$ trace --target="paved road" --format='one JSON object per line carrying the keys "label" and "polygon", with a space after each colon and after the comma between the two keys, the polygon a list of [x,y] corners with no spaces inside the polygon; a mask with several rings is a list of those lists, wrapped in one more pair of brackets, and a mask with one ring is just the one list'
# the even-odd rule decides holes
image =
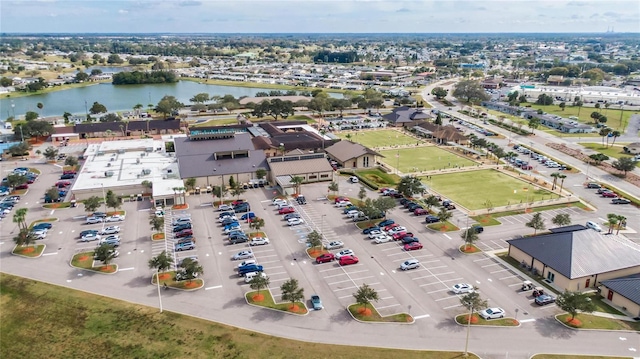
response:
{"label": "paved road", "polygon": [[[484,295],[513,314],[518,307],[518,319],[528,319],[518,328],[472,328],[468,348],[484,358],[528,358],[536,352],[575,353],[630,356],[640,347],[638,334],[575,331],[564,328],[549,317],[559,310],[553,306],[540,308],[531,305],[529,297],[516,291],[519,278],[487,255],[465,256],[454,250],[461,242],[454,232],[449,237],[427,231],[416,217],[398,209],[391,214],[423,239],[427,249],[406,254],[392,244],[377,246],[364,239],[335,207],[327,202],[313,200],[326,194],[326,184],[302,186],[310,203],[302,210],[309,225],[322,231],[326,238],[344,240],[361,258],[361,265],[341,268],[331,264],[316,265],[304,257],[304,246],[301,242],[306,231],[303,227],[290,229],[278,218],[268,200],[274,194],[271,190],[255,189],[246,193],[254,212],[267,219],[265,230],[273,244],[255,248],[256,255],[276,281],[271,286],[275,294],[282,280],[291,277],[298,279],[307,297],[314,292],[322,294],[326,309],[303,317],[295,317],[247,306],[242,297],[247,288],[232,269],[238,264],[228,258],[244,245],[225,245],[218,226],[213,219],[210,197],[205,195],[188,197],[199,247],[194,251],[204,267],[205,289],[190,293],[162,290],[162,301],[165,309],[235,326],[293,339],[332,344],[362,345],[417,349],[463,350],[465,340],[465,328],[454,324],[451,317],[462,310],[456,306],[456,296],[447,292],[445,287],[462,279],[479,283]],[[146,262],[161,249],[149,241],[147,225],[150,202],[124,203],[128,219],[123,224],[123,241],[117,261],[122,271],[112,276],[87,273],[71,268],[68,263],[71,257],[83,245],[75,243],[74,234],[84,226],[72,218],[83,213],[81,208],[53,212],[35,207],[29,213],[28,221],[53,215],[62,220],[54,225],[55,233],[47,240],[46,255],[34,261],[11,256],[11,234],[16,228],[10,221],[3,222],[0,240],[0,271],[154,307],[158,306],[157,289],[149,283],[151,274]],[[375,304],[390,312],[408,311],[418,319],[414,325],[368,325],[353,321],[344,309],[355,286],[363,282],[376,286],[384,300]],[[45,175],[21,202],[33,206],[51,179],[59,174],[59,169],[45,164],[37,165]],[[402,273],[396,271],[398,260],[409,255],[418,256],[424,265],[423,269]],[[488,228],[482,243],[490,246],[499,244],[510,232],[501,233],[501,227]],[[342,180],[340,192],[354,196],[359,188]],[[0,164],[3,173],[9,169],[7,162]]]}

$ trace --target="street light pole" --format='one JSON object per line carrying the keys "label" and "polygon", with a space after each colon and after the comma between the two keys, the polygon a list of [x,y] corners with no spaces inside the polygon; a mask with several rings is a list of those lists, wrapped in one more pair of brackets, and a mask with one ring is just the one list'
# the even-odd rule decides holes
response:
{"label": "street light pole", "polygon": [[157,290],[158,290],[159,304],[160,313],[164,312],[163,311],[163,308],[161,296],[160,286],[159,269],[157,269],[156,272]]}
{"label": "street light pole", "polygon": [[467,327],[466,336],[464,354],[463,354],[466,358],[468,355],[468,347],[469,339],[472,314],[473,314],[473,307],[471,304],[469,315],[467,321]]}

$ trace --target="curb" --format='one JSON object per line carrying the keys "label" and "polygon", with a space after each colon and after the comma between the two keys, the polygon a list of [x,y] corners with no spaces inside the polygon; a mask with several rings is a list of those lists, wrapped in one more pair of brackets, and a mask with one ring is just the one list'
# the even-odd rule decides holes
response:
{"label": "curb", "polygon": [[[392,322],[372,321],[363,321],[359,319],[357,319],[349,309],[349,307],[345,308],[345,309],[352,318],[356,321],[360,323],[367,324],[392,324],[407,325],[411,325],[415,323],[416,321],[414,317],[409,314],[406,314],[411,317],[412,321],[410,322]],[[400,314],[405,314],[403,313],[397,313]],[[349,305],[350,306],[354,304]]]}
{"label": "curb", "polygon": [[[117,273],[119,268],[117,264],[108,264],[115,266],[115,271],[111,273],[108,273],[100,271],[101,270],[83,268],[75,266],[72,264],[73,258],[76,255],[81,253],[85,253],[86,252],[81,252],[73,255],[72,258],[69,263],[72,268],[78,269],[84,271],[101,274],[104,275],[112,275]],[[94,268],[101,268],[99,267],[91,267]]]}
{"label": "curb", "polygon": [[474,247],[478,248],[479,251],[475,252],[468,253],[463,251],[462,248],[465,245],[462,245],[458,247],[458,251],[463,254],[466,255],[470,255],[481,254],[485,252],[481,250],[476,246]]}
{"label": "curb", "polygon": [[295,313],[289,311],[285,311],[272,308],[255,304],[249,302],[247,298],[247,294],[252,292],[245,292],[243,296],[247,304],[253,307],[270,310],[279,313],[283,313],[291,315],[301,316],[305,316],[309,314],[310,312],[309,308],[308,308],[304,302],[302,302],[307,312],[303,314]]}
{"label": "curb", "polygon": [[[194,288],[189,288],[187,289],[170,286],[167,286],[167,289],[180,290],[178,291],[188,292],[195,291],[200,289],[203,288],[205,283],[203,279],[195,279],[202,282],[202,285],[198,287]],[[151,276],[151,285],[156,286],[157,286],[157,284],[152,282],[155,274]]]}
{"label": "curb", "polygon": [[587,328],[576,328],[568,325],[562,321],[558,318],[561,315],[568,314],[566,313],[561,313],[563,314],[558,314],[554,315],[554,319],[559,323],[565,327],[572,330],[579,331],[593,331],[614,332],[633,333],[637,334],[638,332],[639,331],[631,330],[621,330],[605,329],[601,329],[593,328],[595,329]]}
{"label": "curb", "polygon": [[35,259],[40,258],[44,253],[45,248],[46,250],[46,244],[37,244],[44,246],[42,249],[42,250],[39,255],[34,257],[32,256],[27,256],[23,254],[19,253],[14,253],[14,252],[18,246],[17,244],[11,252],[11,254],[17,256],[30,259]]}
{"label": "curb", "polygon": [[[518,324],[516,325],[509,326],[489,325],[485,325],[471,324],[472,327],[478,327],[499,328],[516,328],[521,327],[521,322],[516,320],[515,318],[505,317],[507,318],[500,318],[503,319],[511,319],[518,322]],[[463,324],[458,322],[455,316],[453,319],[455,324],[459,326],[466,327],[467,327],[467,324]],[[463,315],[468,315],[466,314],[460,314]]]}

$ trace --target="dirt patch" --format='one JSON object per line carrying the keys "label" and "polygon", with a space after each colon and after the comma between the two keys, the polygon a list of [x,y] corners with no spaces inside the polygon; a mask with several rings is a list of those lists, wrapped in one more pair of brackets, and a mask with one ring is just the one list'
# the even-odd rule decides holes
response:
{"label": "dirt patch", "polygon": [[289,311],[296,313],[300,310],[299,306],[295,304],[290,306],[289,307]]}
{"label": "dirt patch", "polygon": [[576,318],[572,319],[568,318],[565,323],[573,327],[580,327],[582,326],[582,322]]}
{"label": "dirt patch", "polygon": [[363,316],[371,316],[372,314],[372,310],[369,308],[363,307],[359,309],[358,308],[358,313]]}
{"label": "dirt patch", "polygon": [[77,259],[80,261],[86,261],[90,259],[90,257],[85,255],[81,256]]}
{"label": "dirt patch", "polygon": [[165,280],[170,278],[172,276],[168,273],[162,273],[164,274],[160,274],[159,277],[160,280]]}
{"label": "dirt patch", "polygon": [[264,295],[262,294],[256,294],[252,296],[252,301],[255,302],[260,302],[264,300]]}
{"label": "dirt patch", "polygon": [[107,272],[113,271],[113,266],[111,265],[105,265],[100,268],[100,271]]}
{"label": "dirt patch", "polygon": [[28,253],[32,253],[36,250],[35,249],[34,247],[28,247],[21,249],[20,252],[23,253],[27,254]]}
{"label": "dirt patch", "polygon": [[190,282],[188,282],[184,284],[185,288],[194,288],[198,286],[198,283],[194,281]]}

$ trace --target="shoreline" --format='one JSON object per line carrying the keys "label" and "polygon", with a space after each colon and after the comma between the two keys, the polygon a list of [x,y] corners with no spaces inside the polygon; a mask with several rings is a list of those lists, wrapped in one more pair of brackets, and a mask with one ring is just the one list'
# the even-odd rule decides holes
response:
{"label": "shoreline", "polygon": [[73,84],[65,84],[63,85],[50,87],[40,91],[34,92],[28,92],[16,91],[7,93],[0,95],[0,99],[8,99],[26,97],[37,95],[41,95],[49,93],[67,90],[77,88],[81,88],[106,83],[106,81],[96,81],[94,82],[88,82]]}

